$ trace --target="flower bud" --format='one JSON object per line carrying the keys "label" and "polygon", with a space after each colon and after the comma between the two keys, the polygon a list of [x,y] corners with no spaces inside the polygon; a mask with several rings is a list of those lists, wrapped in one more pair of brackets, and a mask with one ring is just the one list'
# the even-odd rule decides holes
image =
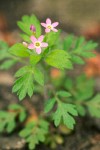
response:
{"label": "flower bud", "polygon": [[22,42],[25,47],[28,47],[28,44],[26,42]]}
{"label": "flower bud", "polygon": [[34,25],[31,25],[30,28],[31,31],[36,32],[36,29]]}

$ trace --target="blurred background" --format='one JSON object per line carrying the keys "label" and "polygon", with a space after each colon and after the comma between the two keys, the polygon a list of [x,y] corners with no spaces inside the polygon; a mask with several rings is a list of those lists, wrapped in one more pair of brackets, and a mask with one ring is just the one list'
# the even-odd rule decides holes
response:
{"label": "blurred background", "polygon": [[98,0],[19,0],[21,1],[17,0],[1,0],[0,3],[0,29],[2,29],[7,25],[8,25],[8,29],[13,29],[17,28],[16,23],[16,21],[22,17],[22,15],[28,14],[32,14],[33,13],[38,16],[40,20],[45,20],[46,17],[49,17],[60,22],[62,28],[66,31],[70,31],[74,30],[78,32],[80,32],[80,30],[85,30],[87,27],[88,29],[97,25],[99,25],[100,21],[100,1]]}

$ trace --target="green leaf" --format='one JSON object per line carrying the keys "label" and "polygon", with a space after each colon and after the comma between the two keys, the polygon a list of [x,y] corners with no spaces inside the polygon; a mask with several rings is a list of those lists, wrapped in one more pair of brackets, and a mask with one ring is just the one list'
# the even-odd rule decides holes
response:
{"label": "green leaf", "polygon": [[5,130],[6,122],[4,121],[0,121],[0,132],[3,132]]}
{"label": "green leaf", "polygon": [[28,23],[24,23],[20,21],[18,21],[17,24],[21,30],[30,36],[31,35],[30,26]]}
{"label": "green leaf", "polygon": [[9,47],[7,43],[3,41],[0,41],[0,61],[6,58],[9,58],[10,54],[8,52]]}
{"label": "green leaf", "polygon": [[16,111],[19,112],[18,115],[19,121],[22,122],[26,119],[26,111],[24,107],[18,104],[11,104],[11,106],[10,104],[8,108],[11,110],[15,111],[16,113]]}
{"label": "green leaf", "polygon": [[40,120],[42,119],[38,120],[38,124],[37,122],[31,122],[27,124],[29,125],[25,125],[27,126],[21,131],[19,135],[24,138],[25,138],[26,142],[28,143],[29,149],[35,149],[36,145],[40,142],[44,142],[46,137],[46,135],[48,132],[48,123],[44,120]]}
{"label": "green leaf", "polygon": [[50,32],[47,34],[46,35],[44,40],[47,42],[50,47],[56,45],[56,44],[59,39],[60,31],[56,32]]}
{"label": "green leaf", "polygon": [[36,81],[37,82],[41,85],[43,86],[44,84],[44,75],[41,71],[36,68],[34,68],[34,78]]}
{"label": "green leaf", "polygon": [[77,38],[75,45],[75,49],[80,47],[83,46],[84,41],[85,43],[85,38],[84,37],[81,37]]}
{"label": "green leaf", "polygon": [[64,91],[59,91],[56,93],[58,96],[65,97],[70,97],[72,95],[68,92]]}
{"label": "green leaf", "polygon": [[89,112],[92,117],[96,117],[100,118],[100,94],[97,94],[94,98],[87,102],[87,104],[86,104],[88,108]]}
{"label": "green leaf", "polygon": [[19,77],[24,75],[25,74],[29,71],[31,70],[30,66],[25,66],[21,68],[15,73],[15,77]]}
{"label": "green leaf", "polygon": [[26,66],[26,70],[25,71],[25,67],[21,68],[16,74],[17,77],[19,77],[15,82],[13,87],[12,92],[17,92],[18,95],[20,100],[22,100],[27,94],[31,97],[33,93],[34,88],[33,79],[33,68]]}
{"label": "green leaf", "polygon": [[45,111],[47,114],[50,110],[51,112],[51,110],[56,102],[55,98],[54,98],[47,100],[45,104]]}
{"label": "green leaf", "polygon": [[78,101],[82,101],[87,100],[92,97],[92,96],[94,92],[94,81],[91,77],[89,80],[85,75],[82,75],[76,78],[76,91],[75,89],[76,93],[76,98]]}
{"label": "green leaf", "polygon": [[97,55],[95,53],[91,52],[87,51],[89,52],[82,52],[81,55],[82,56],[86,58],[95,57]]}
{"label": "green leaf", "polygon": [[58,106],[55,113],[54,112],[53,118],[55,126],[58,126],[61,122],[62,120],[65,126],[66,125],[69,129],[73,129],[74,127],[75,121],[73,117],[72,118],[72,114],[73,116],[77,116],[78,114],[76,110],[75,105],[63,103],[64,102],[60,102],[59,104],[58,102]]}
{"label": "green leaf", "polygon": [[15,129],[16,125],[15,118],[16,118],[16,114],[4,111],[0,111],[0,132],[2,132],[6,130],[9,134],[10,133]]}
{"label": "green leaf", "polygon": [[29,42],[31,41],[29,36],[25,34],[20,34],[21,37],[24,41]]}
{"label": "green leaf", "polygon": [[86,42],[84,38],[85,37],[81,37],[76,39],[75,48],[73,52],[73,53],[78,55],[79,57],[79,55],[83,57],[90,58],[88,57],[93,57],[96,55],[91,51],[95,50],[95,48],[99,45],[97,43],[90,41]]}
{"label": "green leaf", "polygon": [[71,78],[67,78],[64,83],[65,83],[65,87],[67,90],[71,90],[73,87],[73,82]]}
{"label": "green leaf", "polygon": [[3,62],[0,66],[0,69],[4,69],[7,70],[11,68],[14,64],[16,64],[17,61],[12,59],[13,60],[9,59],[11,60],[7,60]]}
{"label": "green leaf", "polygon": [[8,51],[9,47],[8,44],[6,42],[0,41],[0,62],[1,60],[0,64],[1,62],[0,69],[6,70],[9,69],[14,65],[16,64],[17,60],[14,59],[11,54],[10,55]]}
{"label": "green leaf", "polygon": [[28,57],[30,55],[27,48],[22,44],[20,43],[18,43],[16,44],[11,47],[10,46],[9,53],[11,53],[13,55],[20,57]]}
{"label": "green leaf", "polygon": [[84,37],[78,37],[70,35],[68,37],[64,39],[63,45],[64,49],[65,50],[69,51],[69,52],[71,55],[71,61],[72,59],[73,63],[80,64],[84,64],[84,62],[82,58],[86,58],[95,57],[95,55],[93,51],[98,45],[98,44],[92,41],[86,41]]}
{"label": "green leaf", "polygon": [[16,123],[14,119],[12,120],[10,120],[8,124],[6,129],[8,133],[10,133],[15,129],[16,125]]}
{"label": "green leaf", "polygon": [[61,69],[68,68],[68,69],[72,69],[72,64],[70,60],[70,55],[69,57],[68,53],[63,50],[53,50],[55,51],[51,51],[47,56],[45,59],[46,63],[51,66]]}
{"label": "green leaf", "polygon": [[[41,26],[39,21],[36,17],[35,15],[27,16],[28,15],[22,17],[22,21],[18,21],[17,23],[20,29],[25,33],[30,36],[33,34],[31,30],[30,32],[30,25],[33,24],[35,26],[36,30],[36,37],[39,37],[41,34]],[[26,39],[25,35],[24,34],[24,39]]]}
{"label": "green leaf", "polygon": [[69,51],[72,46],[73,42],[73,40],[74,36],[72,35],[70,35],[64,39],[63,44],[63,48],[64,50]]}
{"label": "green leaf", "polygon": [[74,55],[72,57],[72,61],[77,64],[84,64],[85,63],[81,57]]}
{"label": "green leaf", "polygon": [[29,129],[25,128],[27,129],[23,129],[19,134],[20,136],[25,138],[31,134],[31,128]]}
{"label": "green leaf", "polygon": [[85,108],[82,106],[80,105],[82,104],[78,105],[80,104],[76,104],[76,108],[80,116],[85,116],[86,112]]}
{"label": "green leaf", "polygon": [[89,41],[85,44],[83,48],[85,49],[83,50],[95,50],[96,47],[97,49],[98,44],[90,40],[91,41]]}
{"label": "green leaf", "polygon": [[41,55],[33,54],[31,55],[30,56],[30,61],[31,65],[35,65],[40,61],[42,56]]}

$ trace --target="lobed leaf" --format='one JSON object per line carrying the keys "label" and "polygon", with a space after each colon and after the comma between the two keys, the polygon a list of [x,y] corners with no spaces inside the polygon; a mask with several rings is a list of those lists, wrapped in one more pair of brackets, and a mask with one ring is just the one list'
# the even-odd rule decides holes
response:
{"label": "lobed leaf", "polygon": [[87,102],[87,106],[90,114],[92,117],[96,117],[100,118],[100,94],[97,94],[94,98]]}
{"label": "lobed leaf", "polygon": [[29,146],[29,149],[35,149],[36,145],[40,142],[44,142],[46,137],[46,135],[48,132],[48,124],[45,120],[41,120],[41,118],[38,122],[38,125],[37,122],[29,122],[27,126],[26,124],[26,127],[21,131],[19,135],[24,138],[25,138],[25,139]]}
{"label": "lobed leaf", "polygon": [[45,104],[45,109],[44,110],[47,114],[50,110],[51,112],[51,110],[54,106],[56,102],[55,98],[54,98],[47,100]]}
{"label": "lobed leaf", "polygon": [[76,106],[72,104],[68,104],[61,102],[57,104],[59,105],[58,106],[55,113],[54,112],[53,118],[55,126],[58,126],[62,120],[65,126],[66,125],[69,129],[73,129],[74,127],[75,121],[73,117],[72,118],[72,114],[73,116],[77,116],[78,115],[77,111],[75,107]]}
{"label": "lobed leaf", "polygon": [[58,96],[65,97],[70,97],[72,95],[68,92],[64,91],[59,91],[56,93]]}
{"label": "lobed leaf", "polygon": [[35,68],[34,69],[34,78],[36,81],[37,82],[41,85],[43,86],[44,84],[44,75],[39,69]]}
{"label": "lobed leaf", "polygon": [[71,63],[69,54],[63,50],[53,50],[55,51],[51,51],[47,56],[45,59],[45,60],[47,64],[56,68],[63,69],[65,68],[72,69],[72,63]]}
{"label": "lobed leaf", "polygon": [[[22,17],[22,21],[18,21],[17,24],[21,30],[29,36],[31,36],[33,34],[31,30],[30,32],[30,25],[33,24],[35,26],[36,30],[36,37],[39,37],[41,34],[41,26],[39,21],[35,15],[28,16],[26,15]],[[28,42],[28,40],[27,36],[23,35],[25,36],[22,35],[20,36],[24,39],[27,39]]]}
{"label": "lobed leaf", "polygon": [[16,56],[21,57],[28,57],[30,55],[27,48],[22,44],[20,43],[16,43],[16,44],[9,48],[9,53]]}

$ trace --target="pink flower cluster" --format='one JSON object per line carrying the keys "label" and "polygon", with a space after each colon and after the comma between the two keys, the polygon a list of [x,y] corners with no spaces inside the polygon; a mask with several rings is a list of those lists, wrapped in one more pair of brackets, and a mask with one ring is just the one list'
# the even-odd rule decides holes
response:
{"label": "pink flower cluster", "polygon": [[[38,39],[34,36],[32,36],[31,35],[30,40],[33,42],[28,45],[26,42],[23,42],[23,44],[25,47],[29,47],[27,48],[32,50],[35,49],[37,54],[40,54],[42,50],[41,48],[46,48],[48,45],[48,43],[44,42],[43,43],[44,37],[42,34]],[[41,23],[42,26],[45,27],[45,32],[47,33],[51,31],[57,32],[58,30],[54,27],[57,27],[59,23],[57,22],[51,23],[51,19],[47,18],[46,21],[46,23]],[[32,25],[31,24],[30,29],[33,33],[36,32],[36,29],[34,25]]]}

